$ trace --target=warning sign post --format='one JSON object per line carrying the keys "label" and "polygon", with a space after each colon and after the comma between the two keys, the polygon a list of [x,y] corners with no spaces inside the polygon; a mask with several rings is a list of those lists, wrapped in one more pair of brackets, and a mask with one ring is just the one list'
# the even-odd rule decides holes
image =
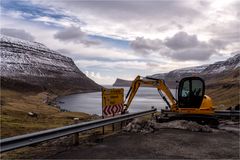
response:
{"label": "warning sign post", "polygon": [[117,114],[119,114],[123,111],[124,107],[124,89],[122,88],[115,88],[111,89],[103,88],[102,91],[102,116],[105,117],[113,116]]}

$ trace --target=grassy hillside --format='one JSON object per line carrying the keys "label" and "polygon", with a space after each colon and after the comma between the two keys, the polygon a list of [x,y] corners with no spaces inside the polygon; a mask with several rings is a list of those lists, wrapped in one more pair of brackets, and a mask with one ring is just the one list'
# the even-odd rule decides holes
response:
{"label": "grassy hillside", "polygon": [[233,88],[227,89],[223,88],[219,89],[208,89],[207,91],[207,95],[209,95],[213,100],[213,105],[217,107],[219,109],[227,109],[227,108],[235,106],[240,103],[239,100],[239,89],[235,87]]}
{"label": "grassy hillside", "polygon": [[[89,114],[74,112],[62,112],[57,108],[46,103],[46,99],[52,99],[56,97],[55,95],[50,95],[46,92],[37,93],[31,92],[21,92],[5,89],[1,89],[1,112],[0,116],[1,122],[1,138],[9,137],[23,134],[42,130],[46,129],[59,127],[73,123],[73,118],[78,117],[81,121],[85,121],[91,118]],[[38,117],[32,117],[28,115],[28,112],[32,112],[37,113]]]}
{"label": "grassy hillside", "polygon": [[205,75],[204,79],[206,80],[206,94],[210,96],[213,100],[215,106],[219,107],[219,109],[225,109],[232,106],[236,106],[236,105],[240,104],[240,90],[239,85],[240,83],[239,70],[233,70],[235,71],[224,72],[226,73],[216,75],[214,76],[209,75]]}

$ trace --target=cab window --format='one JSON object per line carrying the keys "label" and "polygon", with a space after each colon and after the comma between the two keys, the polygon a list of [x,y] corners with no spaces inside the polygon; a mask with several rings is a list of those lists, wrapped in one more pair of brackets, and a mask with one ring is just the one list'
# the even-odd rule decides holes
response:
{"label": "cab window", "polygon": [[182,97],[188,97],[190,92],[190,85],[189,81],[185,81],[183,85],[182,92]]}
{"label": "cab window", "polygon": [[197,77],[189,77],[181,80],[179,84],[178,106],[181,108],[199,108],[202,102],[204,94],[204,82],[201,78]]}
{"label": "cab window", "polygon": [[192,80],[192,90],[193,96],[200,96],[201,97],[203,93],[202,91],[203,87],[203,83],[199,80]]}

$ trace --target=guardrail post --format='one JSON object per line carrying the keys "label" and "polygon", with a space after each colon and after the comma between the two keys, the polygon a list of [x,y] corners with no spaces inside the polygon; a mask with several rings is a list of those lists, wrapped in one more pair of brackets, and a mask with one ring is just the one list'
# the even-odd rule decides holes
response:
{"label": "guardrail post", "polygon": [[[115,124],[113,122],[112,126],[112,130],[114,133],[115,129]],[[116,114],[113,114],[113,118],[115,115]]]}
{"label": "guardrail post", "polygon": [[[152,113],[152,121],[154,118],[154,113]],[[151,109],[154,109],[156,107],[152,106]]]}
{"label": "guardrail post", "polygon": [[[79,133],[74,133],[73,138],[73,143],[74,145],[78,145],[79,143]],[[74,118],[74,124],[80,123],[79,122],[79,118]]]}
{"label": "guardrail post", "polygon": [[[105,133],[105,129],[103,125],[102,127],[102,135],[106,134]],[[104,119],[103,112],[102,114],[102,119]]]}

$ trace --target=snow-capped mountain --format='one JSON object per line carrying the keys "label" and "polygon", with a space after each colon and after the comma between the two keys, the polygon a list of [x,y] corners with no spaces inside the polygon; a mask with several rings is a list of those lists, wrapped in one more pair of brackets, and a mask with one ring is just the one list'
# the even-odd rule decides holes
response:
{"label": "snow-capped mountain", "polygon": [[208,67],[208,65],[201,65],[203,66],[190,67],[178,69],[171,71],[167,73],[153,74],[155,75],[147,76],[149,77],[157,79],[164,79],[168,81],[171,80],[173,80],[175,84],[175,80],[181,79],[183,77],[192,76],[200,73]]}
{"label": "snow-capped mountain", "polygon": [[96,89],[100,87],[80,71],[74,63],[71,58],[62,55],[55,51],[51,50],[44,45],[36,42],[32,42],[10,37],[4,35],[0,35],[0,39],[1,67],[1,79],[4,78],[16,80],[33,85],[40,86],[44,88],[48,88],[52,89],[54,88],[66,90],[70,89],[79,90],[87,90]]}
{"label": "snow-capped mountain", "polygon": [[179,69],[171,71],[165,76],[170,77],[180,78],[183,77],[192,76],[196,74],[199,74],[200,73],[208,67],[208,65],[201,65],[203,66],[190,67]]}
{"label": "snow-capped mountain", "polygon": [[183,77],[192,76],[196,75],[197,76],[202,76],[204,75],[224,73],[224,72],[239,69],[240,65],[240,52],[236,52],[235,54],[236,54],[235,56],[231,57],[225,61],[216,62],[216,63],[208,65],[205,65],[193,67],[183,68],[174,70],[167,73],[163,73],[151,75],[150,77],[156,78],[159,79],[180,79]]}
{"label": "snow-capped mountain", "polygon": [[[233,75],[237,76],[240,66],[240,53],[239,51],[234,53],[236,55],[232,57],[231,57],[225,61],[216,62],[216,63],[208,65],[205,65],[193,67],[183,68],[174,70],[167,73],[161,73],[148,76],[146,77],[149,77],[157,79],[164,79],[171,88],[175,88],[176,84],[177,84],[176,81],[178,81],[184,77],[193,76],[199,76],[207,80],[218,77],[223,77],[224,75],[228,75],[230,78],[232,74]],[[113,84],[117,86],[118,86],[118,83]]]}
{"label": "snow-capped mountain", "polygon": [[167,73],[158,73],[160,74],[155,74],[150,76],[146,76],[149,77],[157,79],[165,79],[165,75],[166,77]]}
{"label": "snow-capped mountain", "polygon": [[[240,51],[232,53],[233,57],[229,58],[225,61],[217,62],[213,64],[201,66],[185,68],[174,70],[167,73],[163,73],[155,74],[151,76],[146,76],[151,78],[160,79],[164,79],[169,88],[176,89],[178,85],[177,81],[181,80],[183,77],[192,76],[196,76],[200,77],[204,79],[206,85],[206,89],[205,93],[213,99],[214,106],[225,106],[226,108],[239,105],[239,92],[240,62]],[[116,86],[129,86],[130,81],[126,81],[122,80],[120,82],[118,78],[114,84]]]}
{"label": "snow-capped mountain", "polygon": [[231,70],[239,69],[240,65],[240,51],[238,51],[235,56],[231,57],[225,61],[216,62],[216,63],[210,65],[202,71],[202,74],[212,74],[219,73]]}

